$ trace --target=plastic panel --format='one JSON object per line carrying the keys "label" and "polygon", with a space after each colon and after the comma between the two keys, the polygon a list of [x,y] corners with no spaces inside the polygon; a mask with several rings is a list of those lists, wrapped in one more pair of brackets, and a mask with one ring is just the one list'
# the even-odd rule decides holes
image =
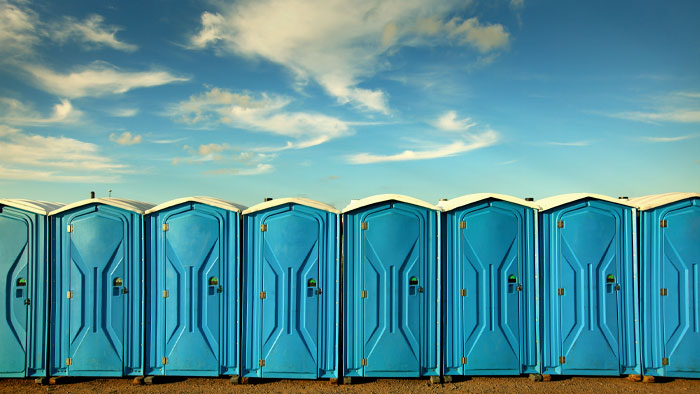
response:
{"label": "plastic panel", "polygon": [[[389,201],[360,208],[344,215],[344,307],[343,316],[344,376],[401,377],[440,375],[440,339],[439,318],[440,276],[438,256],[438,215],[436,211],[401,202]],[[366,230],[360,229],[363,222],[368,224]],[[366,297],[361,298],[362,290],[366,291]],[[362,365],[362,359],[367,359],[366,365]],[[415,276],[417,284],[410,279]]]}
{"label": "plastic panel", "polygon": [[[339,246],[339,215],[318,209],[290,202],[260,210],[244,215],[244,237],[242,343],[242,376],[269,378],[299,378],[310,379],[338,377]],[[265,292],[265,299],[260,298],[260,292]],[[267,226],[265,231],[261,231],[261,225]],[[264,360],[264,366],[260,366],[260,360]]]}

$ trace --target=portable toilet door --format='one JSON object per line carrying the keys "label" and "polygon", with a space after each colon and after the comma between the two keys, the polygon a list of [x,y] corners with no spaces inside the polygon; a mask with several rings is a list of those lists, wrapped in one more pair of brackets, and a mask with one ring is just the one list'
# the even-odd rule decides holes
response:
{"label": "portable toilet door", "polygon": [[668,193],[637,198],[629,201],[640,208],[640,246],[642,341],[643,351],[642,358],[644,375],[690,378],[700,378],[700,193]]}
{"label": "portable toilet door", "polygon": [[268,200],[244,210],[244,254],[242,290],[243,294],[242,325],[242,377],[315,379],[338,377],[339,249],[339,211],[329,205],[303,198],[283,198]]}
{"label": "portable toilet door", "polygon": [[212,197],[187,197],[168,201],[146,211],[146,294],[145,375],[198,376],[239,375],[239,258],[239,241],[240,215],[242,206]]}
{"label": "portable toilet door", "polygon": [[51,362],[50,375],[55,376],[129,376],[142,375],[143,368],[143,214],[152,204],[114,198],[92,198],[67,205],[50,213],[54,242],[53,246],[51,332]]}
{"label": "portable toilet door", "polygon": [[636,257],[636,211],[628,201],[595,194],[576,193],[551,197],[535,202],[541,207],[540,226],[541,277],[543,326],[542,332],[543,344],[542,350],[543,374],[586,375],[640,374],[638,308],[638,283]]}
{"label": "portable toilet door", "polygon": [[353,201],[343,210],[344,242],[343,340],[344,376],[399,377],[440,376],[440,317],[439,302],[440,292],[438,250],[438,217],[437,207],[414,198],[391,194],[384,194]]}
{"label": "portable toilet door", "polygon": [[539,373],[538,356],[537,298],[536,225],[538,207],[533,202],[500,194],[478,193],[439,202],[438,207],[442,210],[441,221],[442,244],[441,248],[443,295],[443,375],[518,375],[524,373]]}
{"label": "portable toilet door", "polygon": [[46,377],[48,303],[49,243],[50,239],[47,215],[49,211],[60,208],[61,204],[37,201],[14,199],[0,199],[0,317],[0,339],[2,346],[0,353],[0,377]]}

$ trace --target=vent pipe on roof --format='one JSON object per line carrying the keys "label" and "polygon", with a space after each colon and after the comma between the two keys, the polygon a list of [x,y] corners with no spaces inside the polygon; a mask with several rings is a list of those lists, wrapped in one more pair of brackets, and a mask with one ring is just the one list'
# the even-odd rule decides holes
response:
{"label": "vent pipe on roof", "polygon": [[534,198],[530,197],[526,197],[525,200],[526,201],[530,202],[534,201]]}
{"label": "vent pipe on roof", "polygon": [[619,196],[618,199],[622,199],[627,200],[630,198],[627,196]]}
{"label": "vent pipe on roof", "polygon": [[448,199],[444,198],[442,198],[438,201],[448,201]]}
{"label": "vent pipe on roof", "polygon": [[96,192],[92,191],[90,193],[90,198],[93,199],[95,198],[95,193]]}
{"label": "vent pipe on roof", "polygon": [[267,202],[272,200],[274,199],[270,197],[266,197],[265,199],[264,197],[264,202]]}

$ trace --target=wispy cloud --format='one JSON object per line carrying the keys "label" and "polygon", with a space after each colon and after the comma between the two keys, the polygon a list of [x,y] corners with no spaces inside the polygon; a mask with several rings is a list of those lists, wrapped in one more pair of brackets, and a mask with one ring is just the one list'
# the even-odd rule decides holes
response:
{"label": "wispy cloud", "polygon": [[132,52],[137,50],[138,46],[121,41],[116,38],[116,34],[121,30],[119,27],[104,24],[104,17],[94,14],[81,21],[71,17],[65,17],[61,22],[53,23],[48,26],[48,32],[51,38],[59,42],[64,43],[71,40],[81,43],[88,49],[104,46],[123,51]]}
{"label": "wispy cloud", "polygon": [[39,65],[29,65],[25,66],[26,71],[30,74],[35,85],[46,91],[60,96],[73,98],[84,97],[96,97],[114,94],[121,94],[137,88],[151,87],[190,80],[188,78],[174,75],[166,71],[161,70],[141,71],[123,71],[109,63],[101,62],[95,62],[87,66],[81,67],[69,73],[61,73]]}
{"label": "wispy cloud", "polygon": [[691,123],[700,123],[700,110],[675,110],[677,111],[663,112],[622,112],[610,115],[613,117],[630,120],[644,122],[668,122]]}
{"label": "wispy cloud", "polygon": [[108,113],[112,116],[117,117],[131,117],[135,116],[139,113],[139,109],[135,108],[116,108],[118,109],[113,109]]}
{"label": "wispy cloud", "polygon": [[54,105],[50,116],[44,116],[39,113],[30,105],[23,103],[18,100],[12,98],[0,97],[0,120],[9,124],[43,126],[62,123],[76,123],[82,116],[82,112],[74,108],[69,100],[61,98],[60,103]]}
{"label": "wispy cloud", "polygon": [[579,141],[549,141],[544,143],[548,145],[559,146],[579,147],[583,147],[591,145],[594,141],[586,140],[583,140]]}
{"label": "wispy cloud", "polygon": [[176,143],[181,142],[187,139],[186,137],[182,137],[184,138],[168,139],[163,139],[149,141],[152,143],[159,144],[172,144]]}
{"label": "wispy cloud", "polygon": [[118,180],[121,174],[132,171],[128,165],[119,163],[104,154],[97,145],[72,138],[47,136],[25,133],[20,130],[3,126],[0,130],[0,178],[11,179],[41,180],[59,182],[88,182],[113,181]]}
{"label": "wispy cloud", "polygon": [[113,133],[109,135],[109,140],[120,145],[124,146],[131,145],[140,144],[142,140],[142,135],[132,135],[130,131],[125,131],[124,133],[118,134]]}
{"label": "wispy cloud", "polygon": [[462,119],[458,119],[456,111],[452,110],[447,112],[440,116],[434,124],[439,129],[446,131],[457,131],[459,132],[468,130],[476,125],[468,116]]}
{"label": "wispy cloud", "polygon": [[680,136],[670,137],[657,137],[647,136],[641,137],[642,141],[653,143],[661,143],[674,142],[697,138],[700,137],[700,134],[693,134],[691,135]]}
{"label": "wispy cloud", "polygon": [[387,95],[383,90],[361,87],[362,82],[387,66],[384,58],[396,48],[404,46],[464,45],[483,53],[507,47],[511,37],[501,24],[482,23],[476,18],[460,19],[451,17],[456,10],[463,8],[465,4],[460,2],[427,2],[420,0],[405,0],[398,3],[375,0],[356,2],[333,0],[321,2],[310,2],[298,0],[247,0],[230,4],[218,3],[215,11],[201,14],[201,27],[190,39],[191,48],[214,47],[220,53],[230,53],[255,58],[263,58],[287,67],[296,78],[295,85],[303,85],[309,80],[315,81],[341,104],[350,104],[360,109],[386,114],[390,112]]}
{"label": "wispy cloud", "polygon": [[275,158],[277,154],[264,153],[238,148],[226,143],[211,143],[199,145],[197,148],[187,145],[183,146],[183,150],[188,153],[188,157],[177,157],[172,160],[172,165],[189,164],[206,164],[226,167],[203,171],[203,174],[212,175],[256,175],[272,171],[275,167],[268,162]]}
{"label": "wispy cloud", "polygon": [[212,88],[202,94],[192,96],[188,99],[172,106],[169,113],[174,118],[188,124],[201,126],[225,124],[235,128],[270,133],[294,138],[295,142],[289,142],[282,148],[277,150],[293,148],[305,148],[321,144],[336,138],[348,135],[352,132],[347,123],[337,118],[317,113],[287,111],[286,108],[292,100],[285,97],[270,95],[264,93],[257,96],[244,93],[234,93],[224,89]]}
{"label": "wispy cloud", "polygon": [[[445,144],[434,146],[428,149],[405,150],[399,153],[393,154],[358,153],[347,156],[347,162],[354,164],[371,164],[375,163],[405,161],[434,159],[454,156],[475,150],[491,146],[497,144],[500,140],[500,135],[495,131],[490,129],[477,133],[473,133],[465,132],[458,140]],[[428,144],[419,144],[424,146]]]}

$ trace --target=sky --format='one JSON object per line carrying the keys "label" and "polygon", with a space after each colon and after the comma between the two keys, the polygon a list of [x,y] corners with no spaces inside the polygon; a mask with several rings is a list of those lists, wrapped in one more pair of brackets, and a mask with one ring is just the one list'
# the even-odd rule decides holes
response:
{"label": "sky", "polygon": [[342,208],[351,200],[381,193],[402,193],[430,202],[476,192],[491,192],[538,199],[561,193],[586,192],[629,197],[671,191],[700,192],[700,2],[696,1],[424,1],[257,0],[251,1],[44,1],[0,0],[0,198],[25,198],[68,203],[89,197],[89,193],[158,203],[182,196],[207,195],[251,206],[267,197],[307,197]]}

